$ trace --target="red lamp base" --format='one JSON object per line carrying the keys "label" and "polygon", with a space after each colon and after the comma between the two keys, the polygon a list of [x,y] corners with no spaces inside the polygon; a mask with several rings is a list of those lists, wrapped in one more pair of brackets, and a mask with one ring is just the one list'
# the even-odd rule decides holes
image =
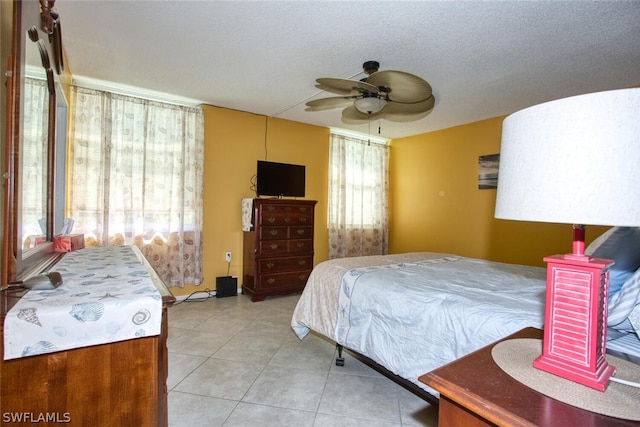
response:
{"label": "red lamp base", "polygon": [[598,259],[578,254],[558,255],[545,258],[548,265],[543,354],[533,362],[534,367],[601,391],[606,389],[609,379],[616,369],[605,361],[606,345],[607,302],[609,280],[609,266],[613,264],[612,260]]}
{"label": "red lamp base", "polygon": [[533,361],[533,367],[553,374],[580,384],[590,387],[599,391],[605,391],[610,378],[615,372],[615,368],[607,363],[606,360],[594,371],[587,369],[581,369],[582,367],[575,364],[566,364],[564,359],[555,357],[552,355],[547,355],[543,354]]}

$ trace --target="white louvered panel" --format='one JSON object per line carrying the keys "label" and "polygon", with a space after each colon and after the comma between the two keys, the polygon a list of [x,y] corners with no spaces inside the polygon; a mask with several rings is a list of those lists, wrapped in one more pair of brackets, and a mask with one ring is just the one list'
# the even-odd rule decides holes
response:
{"label": "white louvered panel", "polygon": [[552,291],[555,297],[555,302],[552,321],[553,329],[551,347],[551,353],[560,355],[583,365],[588,363],[586,356],[587,352],[589,323],[590,289],[591,274],[555,268],[554,273],[554,287]]}

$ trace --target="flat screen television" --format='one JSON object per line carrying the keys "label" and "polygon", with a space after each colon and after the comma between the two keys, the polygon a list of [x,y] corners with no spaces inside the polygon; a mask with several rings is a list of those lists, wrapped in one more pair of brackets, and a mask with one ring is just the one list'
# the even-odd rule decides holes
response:
{"label": "flat screen television", "polygon": [[305,197],[305,166],[290,164],[265,161],[257,160],[256,188],[256,195],[261,196],[294,197]]}

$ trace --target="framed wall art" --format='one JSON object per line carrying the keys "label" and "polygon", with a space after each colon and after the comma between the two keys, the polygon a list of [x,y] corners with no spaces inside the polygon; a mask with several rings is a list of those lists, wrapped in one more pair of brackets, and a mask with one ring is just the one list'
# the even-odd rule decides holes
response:
{"label": "framed wall art", "polygon": [[479,156],[478,161],[478,189],[493,189],[497,188],[498,182],[498,175],[500,154],[487,155]]}

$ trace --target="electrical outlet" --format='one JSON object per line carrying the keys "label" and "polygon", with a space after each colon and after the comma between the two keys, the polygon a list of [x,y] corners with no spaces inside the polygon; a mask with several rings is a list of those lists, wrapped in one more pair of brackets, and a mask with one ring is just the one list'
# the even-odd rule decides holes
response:
{"label": "electrical outlet", "polygon": [[225,261],[229,263],[230,261],[231,263],[231,257],[232,255],[230,251],[227,251],[225,254]]}

